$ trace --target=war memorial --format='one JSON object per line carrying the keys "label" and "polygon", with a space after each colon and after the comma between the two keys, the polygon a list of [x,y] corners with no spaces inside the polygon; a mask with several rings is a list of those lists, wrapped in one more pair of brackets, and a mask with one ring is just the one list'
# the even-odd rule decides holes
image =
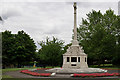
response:
{"label": "war memorial", "polygon": [[84,51],[80,45],[79,47],[79,44],[77,40],[77,4],[75,1],[73,6],[74,8],[74,38],[72,42],[72,45],[68,48],[66,53],[64,54],[63,55],[63,63],[62,68],[55,68],[47,70],[48,71],[58,73],[87,73],[102,72],[107,72],[107,70],[105,70],[98,68],[89,68],[87,62],[87,54],[84,53]]}

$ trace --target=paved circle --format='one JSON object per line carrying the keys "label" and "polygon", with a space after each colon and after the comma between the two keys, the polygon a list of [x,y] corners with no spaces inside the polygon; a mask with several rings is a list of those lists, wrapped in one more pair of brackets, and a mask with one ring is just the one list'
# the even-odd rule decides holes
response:
{"label": "paved circle", "polygon": [[[4,75],[9,75],[13,77],[14,78],[38,78],[44,80],[49,80],[47,79],[52,80],[101,80],[114,79],[120,79],[120,77],[100,77],[90,78],[86,78],[74,77],[70,77],[70,75],[68,74],[58,74],[54,77],[43,77],[33,76],[21,73],[19,72],[21,71],[12,71],[10,72],[4,73]],[[109,73],[111,73],[115,72],[120,73],[120,70],[108,70]],[[38,70],[34,72],[45,73],[45,70]],[[47,71],[46,73],[48,73]]]}

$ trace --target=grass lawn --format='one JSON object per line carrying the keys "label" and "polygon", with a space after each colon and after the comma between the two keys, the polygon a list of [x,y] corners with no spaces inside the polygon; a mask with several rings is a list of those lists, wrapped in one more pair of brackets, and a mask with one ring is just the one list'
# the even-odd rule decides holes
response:
{"label": "grass lawn", "polygon": [[2,75],[2,78],[14,78],[12,76],[6,75]]}
{"label": "grass lawn", "polygon": [[101,64],[100,67],[97,66],[99,65],[89,65],[90,68],[102,68],[113,69],[120,69],[120,66],[114,66],[111,64],[103,64],[105,65]]}
{"label": "grass lawn", "polygon": [[[4,73],[10,71],[15,71],[19,70],[32,69],[36,69],[32,67],[33,68],[12,68],[2,69],[2,73]],[[40,68],[39,66],[38,68]]]}
{"label": "grass lawn", "polygon": [[[12,78],[12,76],[6,75],[4,75],[4,73],[12,71],[24,70],[29,69],[33,69],[40,68],[42,67],[34,67],[36,68],[32,67],[30,68],[10,68],[2,69],[2,75],[3,73],[2,78]],[[45,68],[53,68],[49,66],[47,67]]]}

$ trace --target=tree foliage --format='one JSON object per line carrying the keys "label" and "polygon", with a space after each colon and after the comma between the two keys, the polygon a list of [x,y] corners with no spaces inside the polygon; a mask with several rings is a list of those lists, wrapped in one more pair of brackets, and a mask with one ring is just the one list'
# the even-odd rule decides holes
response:
{"label": "tree foliage", "polygon": [[6,31],[2,33],[2,62],[4,67],[6,65],[7,66],[11,64],[13,64],[13,60],[15,59],[14,56],[11,55],[14,55],[14,47],[15,49],[14,45],[15,43],[14,39],[14,35],[11,34],[11,31]]}
{"label": "tree foliage", "polygon": [[[116,48],[116,41],[118,40],[116,36],[117,35],[120,33],[119,30],[120,32],[120,25],[119,21],[120,17],[114,14],[114,10],[113,12],[110,8],[109,10],[107,10],[105,14],[102,14],[99,10],[98,12],[93,10],[93,11],[87,14],[87,19],[82,19],[82,25],[77,29],[78,33],[78,39],[80,43],[83,47],[85,51],[88,55],[88,59],[89,63],[93,62],[95,60],[100,65],[102,62],[103,64],[105,60],[111,61],[116,55],[115,54],[117,53]],[[119,46],[119,41],[118,43]]]}
{"label": "tree foliage", "polygon": [[33,38],[32,40],[28,34],[27,34],[22,30],[23,31],[18,31],[18,33],[16,34],[11,34],[11,31],[8,31],[2,32],[2,49],[3,61],[3,65],[6,66],[10,66],[11,64],[16,65],[19,67],[21,67],[21,65],[25,65],[25,63],[29,62],[30,60],[31,62],[34,57],[36,49],[36,46],[33,40]]}
{"label": "tree foliage", "polygon": [[41,49],[39,49],[39,50],[38,54],[39,52],[39,57],[41,61],[41,63],[46,64],[50,66],[57,66],[62,64],[62,59],[63,49],[62,51],[63,47],[63,43],[65,43],[61,40],[57,40],[59,39],[53,37],[53,38],[51,41],[47,36],[46,41],[43,41],[39,42],[40,47],[41,45]]}

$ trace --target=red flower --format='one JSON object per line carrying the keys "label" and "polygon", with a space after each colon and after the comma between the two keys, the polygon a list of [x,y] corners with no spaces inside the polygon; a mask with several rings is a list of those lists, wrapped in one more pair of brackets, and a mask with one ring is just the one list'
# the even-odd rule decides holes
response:
{"label": "red flower", "polygon": [[89,74],[83,73],[79,73],[81,74],[73,74],[74,77],[97,77],[110,76],[120,76],[120,74],[118,73],[93,73]]}
{"label": "red flower", "polygon": [[[51,73],[42,73],[32,72],[27,70],[23,70],[19,72],[27,74],[29,74],[33,76],[47,76],[45,77],[50,76],[51,76]],[[45,69],[45,68],[44,67],[44,69]]]}

